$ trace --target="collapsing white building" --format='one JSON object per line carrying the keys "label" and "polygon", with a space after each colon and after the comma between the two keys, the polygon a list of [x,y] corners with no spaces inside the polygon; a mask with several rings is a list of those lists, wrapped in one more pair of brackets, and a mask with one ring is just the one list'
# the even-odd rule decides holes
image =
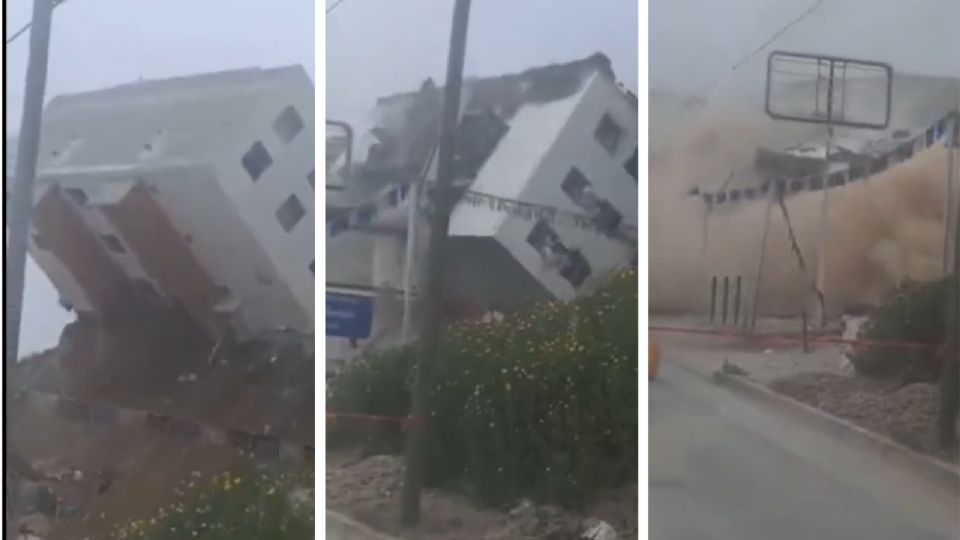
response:
{"label": "collapsing white building", "polygon": [[56,287],[64,303],[83,316],[124,317],[157,307],[178,309],[214,338],[229,324],[241,339],[284,327],[312,334],[314,325],[314,86],[304,70],[298,66],[272,69],[250,69],[131,84],[100,91],[54,98],[45,109],[29,245],[30,253]]}
{"label": "collapsing white building", "polygon": [[[633,262],[636,255],[638,127],[636,97],[617,83],[607,58],[601,53],[579,61],[531,69],[520,74],[465,80],[455,160],[454,184],[459,197],[451,218],[445,284],[448,316],[471,317],[491,310],[508,311],[547,299],[571,299],[616,268]],[[422,257],[428,233],[422,211],[411,220],[410,208],[424,208],[436,171],[436,150],[443,91],[428,80],[419,91],[379,99],[374,110],[375,127],[365,136],[371,143],[359,145],[359,159],[345,182],[341,175],[327,175],[327,278],[328,310],[331,294],[372,298],[372,331],[351,335],[352,345],[338,336],[328,336],[328,358],[344,358],[364,347],[395,343],[400,337],[406,277],[422,275]]]}

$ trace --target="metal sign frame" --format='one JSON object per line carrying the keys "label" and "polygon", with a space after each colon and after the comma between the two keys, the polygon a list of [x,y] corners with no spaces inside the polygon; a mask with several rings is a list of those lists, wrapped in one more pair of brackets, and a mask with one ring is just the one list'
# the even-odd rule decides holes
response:
{"label": "metal sign frame", "polygon": [[[773,119],[790,121],[865,129],[880,130],[886,129],[890,123],[892,108],[892,97],[893,67],[888,63],[837,56],[781,51],[773,51],[768,56],[764,105],[766,114]],[[886,73],[886,102],[883,123],[845,121],[832,118],[832,113],[825,118],[820,119],[808,116],[801,116],[779,113],[773,110],[771,102],[771,75],[775,60],[779,57],[802,59],[828,63],[831,69],[836,65],[848,66],[848,65],[873,68],[881,70]]]}

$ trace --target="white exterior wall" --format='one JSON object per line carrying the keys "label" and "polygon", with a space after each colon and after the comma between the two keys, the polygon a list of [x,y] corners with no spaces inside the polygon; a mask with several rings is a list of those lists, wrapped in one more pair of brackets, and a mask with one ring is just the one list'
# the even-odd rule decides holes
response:
{"label": "white exterior wall", "polygon": [[[543,105],[527,105],[518,112],[500,145],[481,170],[471,190],[554,207],[567,212],[583,213],[560,188],[571,168],[576,166],[592,184],[596,194],[610,202],[623,216],[623,224],[637,225],[637,183],[627,172],[624,165],[637,147],[637,114],[611,79],[598,74],[591,77],[580,92],[568,99]],[[558,298],[570,299],[578,292],[554,269],[545,268],[540,254],[525,241],[534,223],[483,207],[461,205],[455,210],[451,225],[452,236],[493,236],[539,281]],[[592,268],[590,280],[629,261],[632,253],[629,246],[596,233],[556,223],[553,227],[567,247],[580,249]],[[604,113],[609,114],[624,130],[613,158],[595,139],[594,132]]]}
{"label": "white exterior wall", "polygon": [[[270,259],[272,268],[264,269],[278,286],[287,285],[300,308],[311,320],[304,331],[313,329],[314,303],[314,275],[309,268],[314,259],[315,194],[308,182],[308,174],[314,170],[314,89],[306,74],[301,71],[302,77],[292,77],[249,102],[243,117],[246,122],[243,126],[234,124],[230,130],[231,144],[224,148],[217,162],[218,174],[222,187],[234,203],[256,239]],[[255,141],[262,142],[274,162],[255,183],[240,163],[242,157]],[[287,106],[294,106],[305,127],[288,143],[283,143],[273,129],[273,122]],[[276,219],[276,211],[290,195],[296,195],[305,210],[305,215],[288,234]]]}
{"label": "white exterior wall", "polygon": [[267,254],[247,227],[237,208],[231,205],[213,171],[199,169],[194,172],[158,176],[154,185],[157,189],[155,196],[164,208],[180,232],[191,237],[190,249],[198,261],[218,284],[224,285],[244,299],[241,308],[241,326],[252,330],[265,329],[281,324],[304,330],[312,329],[313,320],[299,309],[299,304],[282,282],[276,281],[270,287],[257,282],[257,273],[269,274],[271,266]]}
{"label": "white exterior wall", "polygon": [[[535,182],[545,156],[565,128],[580,99],[582,91],[567,99],[543,104],[531,104],[521,107],[509,123],[509,129],[500,141],[495,150],[483,165],[469,190],[514,199],[521,199],[530,182]],[[461,204],[455,208],[450,220],[450,236],[493,236],[509,221],[528,223],[482,206],[476,207]],[[522,200],[544,204],[552,204],[557,201],[539,198]]]}

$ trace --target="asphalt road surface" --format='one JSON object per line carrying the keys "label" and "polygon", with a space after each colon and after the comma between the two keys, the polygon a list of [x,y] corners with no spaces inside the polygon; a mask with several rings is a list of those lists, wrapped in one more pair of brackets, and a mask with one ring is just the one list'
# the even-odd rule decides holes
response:
{"label": "asphalt road surface", "polygon": [[649,473],[650,477],[650,539],[655,540],[821,540],[844,539],[897,540],[960,539],[960,500],[880,461],[834,441],[819,432],[796,425],[700,375],[666,361],[659,379],[650,385]]}

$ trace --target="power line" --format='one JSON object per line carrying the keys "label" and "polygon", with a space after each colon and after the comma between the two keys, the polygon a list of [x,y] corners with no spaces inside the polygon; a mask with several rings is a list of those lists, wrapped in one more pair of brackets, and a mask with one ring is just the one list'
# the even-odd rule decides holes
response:
{"label": "power line", "polygon": [[817,0],[813,5],[781,28],[759,46],[751,51],[737,62],[731,66],[728,72],[713,82],[703,95],[705,96],[712,92],[723,81],[755,56],[764,50],[785,33],[808,17],[822,5],[825,0]]}
{"label": "power line", "polygon": [[[716,79],[702,91],[694,95],[694,98],[698,98],[702,99],[707,97],[737,70],[754,57],[768,47],[781,36],[811,15],[823,4],[824,0],[817,0],[813,5],[778,30],[760,45],[751,51],[731,66],[727,72]],[[699,100],[691,99],[680,110],[681,114]]]}
{"label": "power line", "polygon": [[336,8],[346,1],[347,0],[338,0],[338,1],[333,4],[333,5],[326,9],[326,14],[328,15]]}
{"label": "power line", "polygon": [[[28,30],[32,27],[32,21],[28,22],[15,32],[15,33],[5,40],[6,45],[9,45],[15,41],[20,37]],[[65,2],[67,0],[53,0],[53,6],[54,8]],[[33,0],[36,1],[45,1],[43,0]]]}

